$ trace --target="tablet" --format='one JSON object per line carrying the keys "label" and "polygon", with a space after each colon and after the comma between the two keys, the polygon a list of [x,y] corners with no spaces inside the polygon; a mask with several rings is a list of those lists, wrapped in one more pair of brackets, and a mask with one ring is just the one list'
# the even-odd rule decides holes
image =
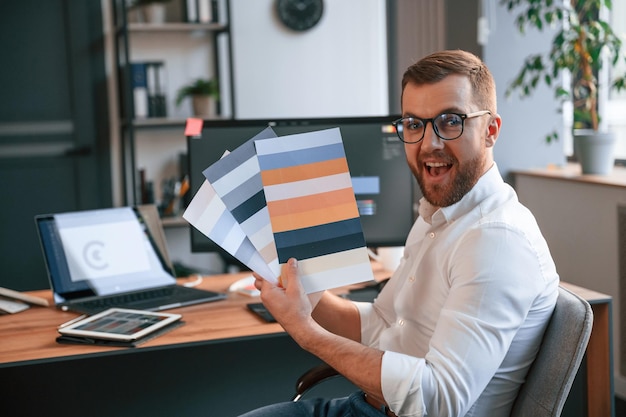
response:
{"label": "tablet", "polygon": [[155,312],[148,311],[117,308],[112,308],[58,329],[59,333],[63,335],[99,339],[123,341],[134,341],[150,334],[171,324],[180,320],[182,316],[178,314]]}

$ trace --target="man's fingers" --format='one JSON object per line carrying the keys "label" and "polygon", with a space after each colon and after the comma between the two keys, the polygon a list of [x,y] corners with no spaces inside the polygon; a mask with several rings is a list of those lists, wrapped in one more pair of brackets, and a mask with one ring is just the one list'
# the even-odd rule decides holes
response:
{"label": "man's fingers", "polygon": [[281,274],[279,278],[279,286],[286,289],[290,277],[297,277],[298,271],[298,262],[295,258],[291,258],[281,267]]}
{"label": "man's fingers", "polygon": [[257,276],[255,276],[255,278],[254,285],[256,289],[260,291],[262,287],[264,279]]}

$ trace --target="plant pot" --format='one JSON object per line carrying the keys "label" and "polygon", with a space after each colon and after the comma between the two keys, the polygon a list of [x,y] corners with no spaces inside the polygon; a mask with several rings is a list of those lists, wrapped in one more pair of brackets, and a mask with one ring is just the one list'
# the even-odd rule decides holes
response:
{"label": "plant pot", "polygon": [[607,175],[612,172],[614,164],[614,153],[615,135],[611,132],[598,132],[588,129],[579,129],[574,131],[574,152],[577,159],[581,165],[583,174]]}
{"label": "plant pot", "polygon": [[215,101],[213,97],[204,95],[197,95],[192,97],[192,104],[193,112],[195,116],[199,116],[205,118],[211,118],[215,117],[216,113],[215,105]]}
{"label": "plant pot", "polygon": [[146,23],[155,24],[163,24],[165,21],[166,11],[166,7],[164,4],[160,4],[154,3],[156,4],[150,4],[142,7],[142,12],[143,18]]}

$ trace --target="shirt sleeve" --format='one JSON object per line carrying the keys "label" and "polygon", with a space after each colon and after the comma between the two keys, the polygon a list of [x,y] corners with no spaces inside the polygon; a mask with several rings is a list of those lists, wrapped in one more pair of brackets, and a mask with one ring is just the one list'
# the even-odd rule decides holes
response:
{"label": "shirt sleeve", "polygon": [[[539,255],[530,241],[520,231],[511,229],[506,225],[492,225],[468,232],[450,251],[446,261],[439,265],[447,282],[448,291],[424,358],[386,350],[383,356],[381,372],[383,394],[392,411],[404,416],[440,415],[455,416],[465,415],[479,397],[506,359],[513,340],[529,315],[531,308],[541,292],[546,290],[546,282]],[[510,375],[522,380],[532,360],[551,310],[546,302],[546,309],[536,323],[537,330],[528,334],[527,347],[507,364],[513,367]],[[384,319],[385,312],[374,307],[361,307],[365,318],[362,324],[364,342],[373,345],[385,326],[398,326],[393,320]],[[441,279],[441,277],[421,277],[421,279]]]}
{"label": "shirt sleeve", "polygon": [[370,347],[379,348],[378,341],[383,330],[388,327],[388,323],[383,320],[379,314],[374,309],[374,304],[367,302],[354,302],[359,311],[361,323],[361,343]]}

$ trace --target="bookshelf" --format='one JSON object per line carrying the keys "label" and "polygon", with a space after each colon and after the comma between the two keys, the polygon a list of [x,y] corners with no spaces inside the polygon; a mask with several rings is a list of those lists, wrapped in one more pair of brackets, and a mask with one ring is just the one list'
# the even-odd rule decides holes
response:
{"label": "bookshelf", "polygon": [[[194,116],[190,99],[184,99],[179,107],[176,103],[176,96],[181,87],[199,78],[208,79],[215,78],[219,80],[220,99],[217,104],[216,118],[228,118],[232,116],[232,101],[230,36],[228,18],[228,0],[205,0],[211,7],[210,22],[187,21],[187,4],[200,4],[183,0],[171,0],[165,3],[166,11],[164,21],[156,23],[141,21],[139,10],[127,8],[128,0],[113,0],[113,22],[115,29],[115,56],[118,78],[119,117],[124,204],[154,203],[158,206],[165,205],[167,198],[166,185],[171,179],[182,178],[183,155],[186,151],[186,140],[183,134],[186,118]],[[143,84],[137,82],[137,73],[143,74]]]}

